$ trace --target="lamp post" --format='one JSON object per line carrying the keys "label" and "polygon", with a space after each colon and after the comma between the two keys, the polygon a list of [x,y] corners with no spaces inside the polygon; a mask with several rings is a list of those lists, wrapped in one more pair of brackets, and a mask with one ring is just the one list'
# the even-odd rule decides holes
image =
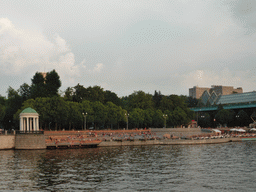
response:
{"label": "lamp post", "polygon": [[163,116],[165,120],[164,123],[164,128],[166,128],[166,120],[167,114],[164,114]]}
{"label": "lamp post", "polygon": [[[199,121],[198,117],[199,115],[199,111],[197,111],[197,128],[199,127],[199,122],[198,121]],[[201,113],[201,108],[200,110],[200,115]]]}
{"label": "lamp post", "polygon": [[84,130],[86,130],[86,121],[87,111],[86,113],[82,113],[84,117]]}
{"label": "lamp post", "polygon": [[127,121],[126,130],[128,130],[128,121],[129,113],[125,113],[126,119]]}
{"label": "lamp post", "polygon": [[240,122],[239,115],[237,113],[236,118],[237,122],[239,125],[240,127]]}

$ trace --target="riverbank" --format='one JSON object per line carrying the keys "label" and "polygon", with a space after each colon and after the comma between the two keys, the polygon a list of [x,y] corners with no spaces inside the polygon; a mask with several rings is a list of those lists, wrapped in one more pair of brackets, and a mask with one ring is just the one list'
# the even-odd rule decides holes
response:
{"label": "riverbank", "polygon": [[120,141],[104,141],[99,144],[98,147],[103,147],[122,146],[134,146],[153,145],[190,145],[209,144],[214,144],[232,142],[238,142],[243,141],[239,138],[221,138],[217,139],[203,139],[199,140],[187,139],[171,139],[153,140],[134,140],[126,141],[128,140]]}
{"label": "riverbank", "polygon": [[185,145],[208,144],[212,144],[232,142],[237,142],[242,141],[241,137],[237,136],[223,135],[225,136],[218,136],[208,132],[209,133],[202,132],[202,130],[198,128],[178,128],[174,129],[170,128],[168,129],[153,129],[119,130],[97,130],[89,131],[91,130],[81,131],[46,131],[42,134],[35,134],[31,133],[25,134],[0,135],[0,149],[24,149],[67,148],[100,147],[123,146],[150,145]]}
{"label": "riverbank", "polygon": [[84,147],[90,147],[90,142],[92,147],[96,145],[99,147],[126,146],[153,145],[187,145],[208,144],[212,144],[232,142],[236,142],[243,141],[238,137],[220,136],[207,132],[202,132],[200,128],[189,128],[191,129],[183,128],[159,128],[161,129],[120,130],[108,130],[86,131],[49,131],[45,132],[46,140],[46,144],[47,148],[53,147],[57,148],[61,148]]}

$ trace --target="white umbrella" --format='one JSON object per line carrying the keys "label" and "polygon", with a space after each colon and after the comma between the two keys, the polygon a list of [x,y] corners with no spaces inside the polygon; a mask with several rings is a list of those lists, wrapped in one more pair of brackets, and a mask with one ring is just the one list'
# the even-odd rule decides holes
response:
{"label": "white umbrella", "polygon": [[217,129],[213,129],[211,130],[217,133],[221,133],[221,131]]}
{"label": "white umbrella", "polygon": [[231,131],[238,131],[238,129],[234,128],[232,129],[229,130]]}
{"label": "white umbrella", "polygon": [[240,128],[239,130],[238,128],[238,132],[246,132],[244,129]]}
{"label": "white umbrella", "polygon": [[252,128],[252,129],[249,130],[251,131],[256,131],[256,128]]}

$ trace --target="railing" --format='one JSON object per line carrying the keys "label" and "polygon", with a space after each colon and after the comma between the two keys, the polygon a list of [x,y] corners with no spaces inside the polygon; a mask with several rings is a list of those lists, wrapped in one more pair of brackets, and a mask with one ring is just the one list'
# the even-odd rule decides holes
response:
{"label": "railing", "polygon": [[16,131],[16,134],[44,134],[44,131]]}
{"label": "railing", "polygon": [[1,129],[0,131],[0,135],[11,135],[15,134],[15,131],[13,130],[5,130]]}

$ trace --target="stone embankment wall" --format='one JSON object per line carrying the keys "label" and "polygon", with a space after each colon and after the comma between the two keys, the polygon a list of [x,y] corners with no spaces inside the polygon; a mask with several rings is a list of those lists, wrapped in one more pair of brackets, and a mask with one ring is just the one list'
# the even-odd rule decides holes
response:
{"label": "stone embankment wall", "polygon": [[221,138],[219,139],[207,139],[195,140],[175,139],[157,140],[147,140],[143,141],[139,140],[131,141],[104,141],[102,142],[97,146],[102,147],[123,146],[133,146],[152,145],[189,145],[208,144],[214,144],[232,142],[237,142],[242,140],[239,138]]}
{"label": "stone embankment wall", "polygon": [[14,149],[15,147],[15,135],[0,135],[0,149]]}
{"label": "stone embankment wall", "polygon": [[18,135],[18,133],[15,138],[15,149],[46,149],[45,136],[42,134],[22,134]]}
{"label": "stone embankment wall", "polygon": [[[187,137],[195,135],[199,135],[206,134],[205,132],[204,134],[200,128],[152,128],[150,129],[152,133],[156,133],[159,137],[161,137],[165,134],[171,134],[175,136],[180,137],[184,136]],[[208,132],[207,134],[209,134]]]}

